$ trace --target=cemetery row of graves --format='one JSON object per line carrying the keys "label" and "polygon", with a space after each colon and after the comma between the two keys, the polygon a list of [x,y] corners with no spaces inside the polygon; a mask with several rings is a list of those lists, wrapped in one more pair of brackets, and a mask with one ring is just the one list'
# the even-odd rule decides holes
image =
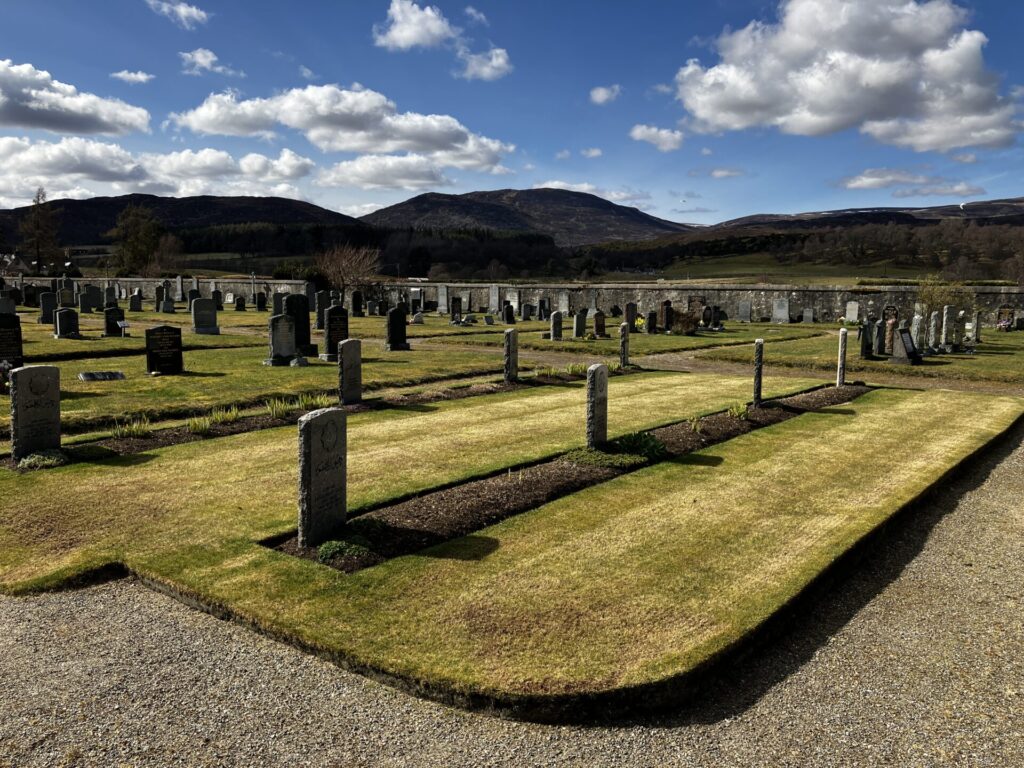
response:
{"label": "cemetery row of graves", "polygon": [[[18,364],[9,371],[11,461],[0,473],[0,590],[17,593],[61,587],[119,568],[199,605],[343,664],[455,703],[496,706],[530,718],[564,716],[581,702],[643,696],[696,673],[756,630],[858,543],[1022,418],[1024,399],[966,392],[848,387],[846,368],[920,352],[923,361],[983,357],[992,340],[952,319],[934,351],[892,317],[860,326],[860,355],[846,353],[854,330],[810,326],[705,324],[692,335],[674,332],[670,304],[646,313],[575,312],[567,335],[557,310],[537,320],[512,313],[424,313],[411,306],[346,307],[329,294],[311,307],[305,294],[279,295],[241,307],[194,295],[188,307],[161,297],[131,301],[115,336],[107,318],[119,298],[97,311],[44,300],[39,307],[0,312],[0,357],[18,346]],[[131,450],[112,450],[99,432],[107,420],[137,411],[173,415],[241,405],[259,408],[267,397],[318,395],[293,405],[292,417],[212,439],[135,444]],[[776,408],[775,400],[823,391],[821,378],[774,377],[768,367],[787,345],[818,344],[829,356],[829,397],[810,409]],[[749,353],[747,372],[688,374],[645,371],[642,354],[663,351],[652,340],[707,354]],[[365,408],[367,394],[431,382],[450,388],[473,380],[491,383],[489,394]],[[531,376],[518,357],[524,346],[561,343],[589,359],[578,376]],[[487,513],[432,538],[431,517],[472,502]],[[527,508],[513,504],[541,475],[566,481]],[[848,461],[866,446],[900,458],[880,474],[869,463]],[[61,311],[78,315],[78,337],[57,332]],[[422,506],[423,525],[399,513]],[[473,497],[500,482],[503,495]],[[387,547],[397,541],[423,541],[418,548]],[[338,567],[356,555],[365,559],[359,568]],[[821,466],[843,467],[822,483]]]}

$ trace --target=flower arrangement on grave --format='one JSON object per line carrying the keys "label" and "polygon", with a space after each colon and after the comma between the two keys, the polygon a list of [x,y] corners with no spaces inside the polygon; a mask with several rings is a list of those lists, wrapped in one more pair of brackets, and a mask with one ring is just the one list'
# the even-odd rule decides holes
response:
{"label": "flower arrangement on grave", "polygon": [[646,323],[644,318],[638,315],[635,319],[634,324],[638,330],[644,328]]}
{"label": "flower arrangement on grave", "polygon": [[1001,331],[1008,332],[1012,329],[1012,325],[1010,319],[999,320],[996,326],[996,330]]}

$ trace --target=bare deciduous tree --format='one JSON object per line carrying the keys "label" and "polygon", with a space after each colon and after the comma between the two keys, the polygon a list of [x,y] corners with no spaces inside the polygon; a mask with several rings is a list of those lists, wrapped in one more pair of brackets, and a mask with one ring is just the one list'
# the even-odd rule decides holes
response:
{"label": "bare deciduous tree", "polygon": [[316,256],[315,265],[318,270],[340,294],[340,301],[345,302],[346,292],[350,287],[368,287],[379,281],[379,250],[366,247],[358,247],[347,244],[334,246]]}

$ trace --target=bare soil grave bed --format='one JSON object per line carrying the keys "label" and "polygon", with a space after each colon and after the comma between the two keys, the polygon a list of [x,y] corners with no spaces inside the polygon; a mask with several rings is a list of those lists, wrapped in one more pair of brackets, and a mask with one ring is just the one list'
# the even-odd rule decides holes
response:
{"label": "bare soil grave bed", "polygon": [[[626,455],[612,442],[605,452],[574,451],[556,459],[432,492],[367,512],[350,519],[337,541],[324,548],[299,546],[296,534],[264,543],[287,554],[321,562],[340,571],[350,573],[460,537],[474,533],[500,521],[652,463],[638,455]],[[838,387],[825,387],[785,398],[764,402],[760,408],[749,408],[741,418],[724,411],[703,417],[697,422],[683,422],[649,431],[668,451],[663,460],[671,460],[764,427],[776,424],[813,410],[848,402],[872,389],[859,383]]]}

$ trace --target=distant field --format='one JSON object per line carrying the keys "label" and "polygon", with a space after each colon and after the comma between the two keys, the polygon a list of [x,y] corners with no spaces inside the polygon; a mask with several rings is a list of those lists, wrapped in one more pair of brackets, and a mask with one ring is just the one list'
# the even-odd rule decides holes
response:
{"label": "distant field", "polygon": [[[868,266],[860,266],[806,263],[792,264],[779,264],[771,254],[751,254],[677,262],[656,275],[646,277],[660,278],[668,280],[712,280],[745,283],[767,281],[768,283],[801,285],[823,283],[839,285],[853,285],[859,278],[872,279],[918,279],[927,276],[928,270],[904,267],[882,262]],[[602,281],[632,280],[643,279],[640,275],[625,273],[612,273],[601,276]]]}

